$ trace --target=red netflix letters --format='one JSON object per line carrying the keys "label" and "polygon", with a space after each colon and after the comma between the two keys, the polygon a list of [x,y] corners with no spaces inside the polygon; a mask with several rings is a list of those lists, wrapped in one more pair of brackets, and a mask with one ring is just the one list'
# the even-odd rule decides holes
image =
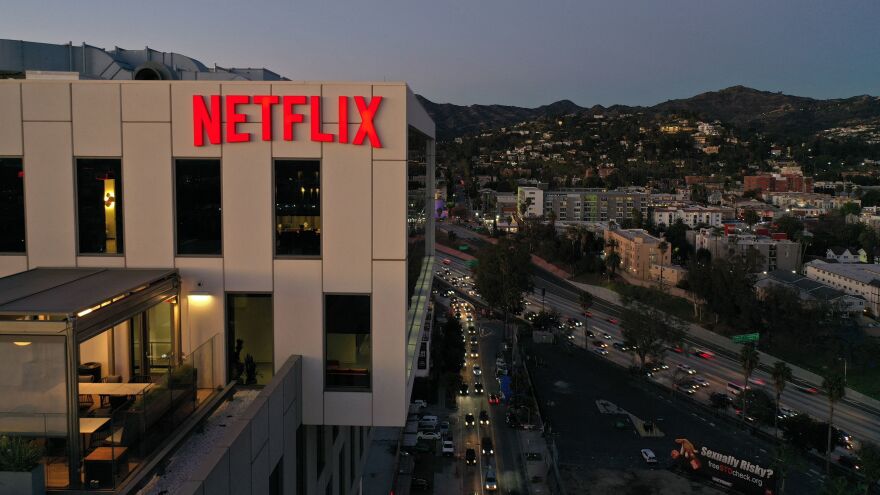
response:
{"label": "red netflix letters", "polygon": [[239,124],[248,123],[248,114],[241,113],[241,107],[248,104],[259,105],[261,110],[261,140],[270,142],[273,138],[272,112],[275,106],[281,105],[283,136],[284,141],[295,141],[294,125],[304,123],[305,108],[308,104],[311,141],[349,143],[362,146],[367,139],[373,148],[381,148],[382,144],[375,126],[374,120],[382,102],[382,96],[374,96],[368,100],[362,96],[353,96],[354,102],[361,119],[360,125],[353,139],[349,142],[348,119],[349,100],[353,97],[343,96],[338,97],[338,121],[336,134],[329,131],[323,123],[321,108],[322,100],[321,96],[290,95],[281,97],[274,95],[227,95],[223,97],[219,95],[193,95],[192,103],[193,117],[193,145],[199,147],[205,146],[205,135],[209,144],[221,144],[224,140],[221,115],[225,115],[225,143],[247,142],[251,141],[252,133],[239,131]]}

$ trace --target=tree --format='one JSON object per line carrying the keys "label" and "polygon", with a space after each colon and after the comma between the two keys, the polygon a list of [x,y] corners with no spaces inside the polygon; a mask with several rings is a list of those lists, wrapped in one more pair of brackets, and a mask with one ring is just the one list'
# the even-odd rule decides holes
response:
{"label": "tree", "polygon": [[830,472],[830,458],[832,447],[832,429],[836,404],[845,397],[846,389],[845,379],[836,366],[829,367],[823,380],[822,388],[824,389],[829,405],[829,413],[827,437],[826,451],[825,455],[826,459],[826,474]]}
{"label": "tree", "polygon": [[[753,344],[745,344],[741,349],[739,357],[744,376],[744,389],[748,388],[751,375],[758,366],[760,358],[757,350]],[[741,393],[742,405],[741,417],[744,422],[747,415],[747,408],[746,393]]]}
{"label": "tree", "polygon": [[586,313],[593,303],[594,299],[593,295],[586,291],[581,291],[579,295],[579,303],[583,312]]}
{"label": "tree", "polygon": [[874,263],[874,253],[878,245],[878,237],[876,231],[872,228],[868,227],[859,235],[858,240],[861,247],[866,251],[867,263]]}
{"label": "tree", "polygon": [[458,237],[456,233],[452,230],[448,230],[447,237],[450,243],[455,243]]}
{"label": "tree", "polygon": [[609,281],[614,276],[617,269],[618,269],[622,260],[616,250],[618,244],[615,239],[610,239],[606,244],[607,250],[606,252],[605,263],[609,273]]}
{"label": "tree", "polygon": [[793,216],[788,215],[784,215],[775,221],[776,227],[780,232],[784,232],[787,236],[788,239],[793,240],[797,239],[798,234],[804,231],[804,225],[801,220]]}
{"label": "tree", "polygon": [[850,214],[854,215],[858,215],[861,210],[861,206],[858,204],[853,202],[849,202],[840,207],[841,212],[844,216]]}
{"label": "tree", "polygon": [[477,263],[475,270],[475,284],[476,288],[491,309],[501,309],[504,315],[505,331],[507,331],[509,313],[519,313],[523,308],[523,293],[531,290],[531,280],[530,276],[531,258],[525,244],[503,238],[496,244],[488,244],[478,252]]}
{"label": "tree", "polygon": [[755,210],[751,209],[746,209],[743,213],[743,218],[744,222],[748,225],[750,229],[756,224],[760,222],[761,218]]}
{"label": "tree", "polygon": [[647,356],[660,357],[668,346],[680,344],[686,335],[686,330],[680,322],[667,314],[651,306],[643,305],[635,302],[631,302],[623,308],[621,316],[621,325],[623,338],[626,345],[635,346],[635,352],[639,356],[641,367],[644,368]]}
{"label": "tree", "polygon": [[865,485],[865,495],[869,495],[871,487],[876,485],[880,479],[880,446],[869,441],[862,441],[859,451],[859,457],[861,461],[861,473],[864,477]]}
{"label": "tree", "polygon": [[775,403],[774,428],[776,436],[779,436],[778,420],[780,399],[786,385],[786,383],[792,379],[792,370],[785,362],[777,361],[774,365],[771,374],[774,382],[775,398]]}
{"label": "tree", "polygon": [[462,325],[458,319],[450,316],[446,321],[442,327],[441,336],[441,341],[433,346],[432,349],[437,349],[437,353],[434,357],[438,360],[437,367],[445,373],[457,374],[461,369],[464,363],[464,345]]}
{"label": "tree", "polygon": [[830,476],[826,478],[821,490],[820,495],[850,495],[852,492],[849,486],[849,482],[846,477]]}
{"label": "tree", "polygon": [[662,291],[664,286],[663,283],[663,267],[665,263],[665,255],[669,248],[669,244],[665,240],[661,240],[661,241],[658,245],[658,249],[661,254],[661,258],[658,263],[660,267],[660,290]]}

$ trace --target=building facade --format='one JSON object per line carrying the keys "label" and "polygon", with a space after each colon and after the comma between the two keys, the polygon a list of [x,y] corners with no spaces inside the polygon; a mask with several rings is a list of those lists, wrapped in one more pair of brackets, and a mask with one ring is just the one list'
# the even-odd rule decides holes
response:
{"label": "building facade", "polygon": [[734,256],[742,256],[755,262],[757,271],[772,271],[778,269],[792,271],[799,270],[802,257],[801,247],[800,243],[785,239],[780,239],[750,234],[735,234],[725,235],[709,229],[700,229],[694,236],[694,249],[706,249],[710,252],[713,259],[727,259]]}
{"label": "building facade", "polygon": [[851,295],[866,299],[865,308],[874,315],[880,315],[880,266],[873,264],[849,264],[827,263],[820,260],[816,260],[804,264],[804,275],[809,278],[820,282]]}
{"label": "building facade", "polygon": [[652,279],[651,269],[653,265],[670,265],[671,259],[671,249],[668,243],[661,244],[664,240],[651,236],[647,231],[640,229],[628,229],[610,228],[605,230],[606,256],[615,251],[620,258],[620,271],[639,279],[644,280]]}
{"label": "building facade", "polygon": [[[168,301],[174,308],[167,338],[173,361],[209,344],[216,359],[202,370],[217,385],[248,377],[265,386],[293,355],[298,358],[298,419],[304,427],[302,454],[312,459],[302,485],[307,493],[347,493],[358,484],[359,465],[341,470],[342,457],[328,452],[353,452],[345,439],[357,437],[359,463],[372,426],[404,426],[430,297],[433,256],[434,124],[405,83],[254,81],[86,81],[74,80],[0,80],[0,221],[0,277],[40,268],[137,270],[168,269],[179,275],[178,293]],[[74,361],[101,363],[102,379],[114,375],[127,382],[147,373],[136,349],[148,345],[133,319],[109,326],[101,342],[82,343],[72,351]],[[289,481],[297,477],[289,463],[267,466],[266,478],[278,468]],[[73,465],[63,489],[86,483]],[[69,459],[88,457],[83,450]]]}
{"label": "building facade", "polygon": [[725,222],[734,220],[734,212],[733,208],[715,208],[699,206],[690,206],[682,208],[671,207],[655,208],[652,212],[654,224],[658,226],[662,225],[666,226],[670,226],[680,220],[691,229],[701,226],[707,226],[721,228]]}

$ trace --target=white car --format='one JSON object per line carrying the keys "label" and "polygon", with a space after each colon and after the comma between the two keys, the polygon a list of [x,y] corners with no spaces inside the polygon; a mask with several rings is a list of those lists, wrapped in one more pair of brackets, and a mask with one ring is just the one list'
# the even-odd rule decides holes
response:
{"label": "white car", "polygon": [[439,440],[441,437],[441,433],[434,431],[419,431],[417,434],[417,439],[435,440]]}
{"label": "white car", "polygon": [[442,456],[454,456],[455,450],[454,443],[450,440],[444,440],[442,443]]}
{"label": "white car", "polygon": [[474,365],[472,369],[474,375],[476,376],[480,376],[482,373],[481,367],[478,365]]}
{"label": "white car", "polygon": [[657,464],[657,459],[654,453],[651,449],[642,449],[640,452],[642,457],[646,463],[650,465]]}
{"label": "white car", "polygon": [[690,366],[686,364],[679,364],[676,368],[680,371],[691,375],[696,374],[696,370]]}
{"label": "white car", "polygon": [[418,400],[413,400],[411,403],[412,406],[416,406],[418,409],[422,409],[426,407],[427,407],[427,402],[424,400],[416,399]]}

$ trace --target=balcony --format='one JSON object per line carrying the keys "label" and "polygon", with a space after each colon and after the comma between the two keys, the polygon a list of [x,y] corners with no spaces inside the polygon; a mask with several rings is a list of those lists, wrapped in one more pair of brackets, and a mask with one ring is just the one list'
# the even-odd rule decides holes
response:
{"label": "balcony", "polygon": [[185,421],[215,394],[213,337],[182,356],[179,317],[179,278],[175,269],[39,268],[0,279],[0,358],[4,379],[0,385],[0,393],[5,398],[0,408],[0,435],[20,437],[41,450],[47,491],[95,491],[114,492],[143,468]]}

